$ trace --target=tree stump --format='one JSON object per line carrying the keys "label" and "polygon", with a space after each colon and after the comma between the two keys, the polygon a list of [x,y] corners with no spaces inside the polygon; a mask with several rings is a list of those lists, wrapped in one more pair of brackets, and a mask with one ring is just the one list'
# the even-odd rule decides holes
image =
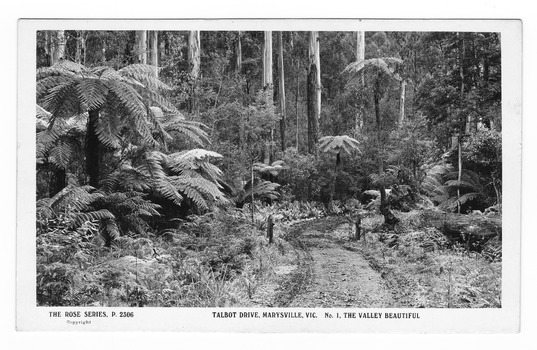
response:
{"label": "tree stump", "polygon": [[267,236],[269,240],[269,244],[272,244],[273,242],[273,227],[274,229],[273,216],[271,215],[270,214],[267,220]]}
{"label": "tree stump", "polygon": [[354,239],[355,241],[359,241],[361,237],[361,216],[359,215],[358,214],[355,220],[355,232]]}
{"label": "tree stump", "polygon": [[395,216],[391,210],[385,207],[381,209],[381,214],[384,216],[386,228],[387,226],[389,230],[394,230],[395,225],[399,223],[400,220]]}

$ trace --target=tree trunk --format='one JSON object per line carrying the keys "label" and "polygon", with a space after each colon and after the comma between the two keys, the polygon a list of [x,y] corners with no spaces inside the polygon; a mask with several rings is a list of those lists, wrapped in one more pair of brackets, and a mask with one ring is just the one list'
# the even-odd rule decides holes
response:
{"label": "tree trunk", "polygon": [[[365,32],[359,31],[357,34],[356,57],[356,61],[359,62],[365,60]],[[355,117],[355,138],[357,138],[360,133],[363,126],[365,113],[363,99],[363,97],[360,97],[360,103],[359,110]],[[361,95],[359,96],[363,96],[365,82],[364,80],[364,76],[363,72],[360,72],[361,78]]]}
{"label": "tree trunk", "polygon": [[454,213],[448,213],[436,211],[422,211],[422,222],[428,227],[434,227],[438,229],[453,242],[466,243],[470,243],[470,249],[479,251],[485,242],[496,236],[502,237],[502,220],[498,217],[492,217],[485,215],[469,215]]}
{"label": "tree trunk", "polygon": [[273,216],[271,215],[270,214],[267,220],[267,231],[268,243],[271,244],[273,243],[273,235],[274,227]]}
{"label": "tree trunk", "polygon": [[141,31],[137,31],[136,34],[136,45],[137,59],[137,63],[144,64],[148,63],[147,62],[147,32],[143,30]]}
{"label": "tree trunk", "polygon": [[[374,104],[376,121],[377,133],[377,145],[378,151],[377,158],[378,172],[380,178],[383,174],[383,159],[382,130],[381,120],[380,113],[380,77],[377,77],[375,85],[374,96]],[[386,206],[386,197],[385,188],[383,183],[380,183],[379,189],[381,196],[381,201],[380,210],[382,214]]]}
{"label": "tree trunk", "polygon": [[251,221],[253,225],[254,223],[254,190],[253,192],[254,186],[254,172],[253,168],[254,160],[252,157],[251,162],[251,168],[250,166],[251,172]]}
{"label": "tree trunk", "polygon": [[317,97],[315,84],[316,78],[316,66],[314,63],[310,65],[307,80],[307,101],[308,123],[308,151],[310,154],[317,155],[318,128],[319,120],[317,116],[317,106],[316,99]]}
{"label": "tree trunk", "polygon": [[358,214],[355,220],[355,232],[354,239],[355,241],[359,241],[361,238],[361,216],[359,215]]}
{"label": "tree trunk", "polygon": [[189,111],[192,112],[196,109],[195,90],[200,73],[201,58],[200,57],[200,31],[190,31],[189,34],[188,45],[189,43],[188,56],[188,61],[190,70],[190,74],[192,81],[191,92],[189,102]]}
{"label": "tree trunk", "polygon": [[320,52],[318,32],[310,32],[309,47],[309,51],[310,67],[312,62],[313,62],[316,68],[315,81],[315,104],[316,102],[315,111],[318,120],[320,118],[321,108],[321,77],[320,56]]}
{"label": "tree trunk", "polygon": [[402,128],[404,122],[405,116],[405,97],[406,85],[407,85],[406,81],[402,80],[400,84],[400,106],[399,117],[399,128]]}
{"label": "tree trunk", "polygon": [[280,30],[277,34],[278,58],[278,80],[279,86],[278,93],[280,109],[281,116],[280,125],[281,144],[282,152],[286,151],[285,150],[285,146],[286,112],[286,102],[285,89],[284,70],[283,47],[283,42],[282,33]]}
{"label": "tree trunk", "polygon": [[299,82],[300,62],[298,58],[297,60],[297,64],[296,85],[295,105],[296,121],[296,150],[298,153],[299,149],[299,99],[299,95],[300,91],[299,86]]}
{"label": "tree trunk", "polygon": [[188,45],[189,43],[188,57],[188,61],[190,70],[190,74],[193,80],[197,80],[199,78],[201,61],[200,60],[200,31],[190,31],[189,34]]}
{"label": "tree trunk", "polygon": [[99,186],[101,165],[100,162],[100,143],[96,131],[99,118],[99,110],[91,110],[87,112],[89,114],[87,127],[86,144],[86,171],[89,177],[89,185],[96,188]]}
{"label": "tree trunk", "polygon": [[[65,38],[64,31],[57,31],[53,32],[49,35],[50,43],[50,64],[51,66],[59,62],[64,57],[65,47]],[[54,167],[50,183],[49,184],[49,193],[50,197],[52,197],[66,187],[66,169],[57,167]]]}
{"label": "tree trunk", "polygon": [[66,179],[66,170],[62,168],[55,168],[53,171],[52,176],[50,180],[49,187],[49,197],[51,198],[65,188],[67,184]]}
{"label": "tree trunk", "polygon": [[[272,92],[273,86],[273,74],[272,51],[272,31],[264,31],[263,54],[263,58],[262,56],[263,66],[262,85],[263,89],[268,91],[269,97],[272,100],[273,96]],[[268,165],[273,161],[274,147],[274,127],[275,126],[271,125],[270,136],[270,142],[268,145]],[[271,100],[271,105],[273,101]]]}
{"label": "tree trunk", "polygon": [[307,82],[307,96],[308,118],[308,152],[317,156],[318,127],[320,114],[320,94],[320,85],[318,61],[319,57],[318,48],[319,50],[318,36],[318,32],[310,32],[309,41],[309,62]]}
{"label": "tree trunk", "polygon": [[82,62],[82,41],[84,40],[83,37],[83,31],[76,31],[77,33],[76,49],[75,54],[75,61],[76,63],[81,64]]}
{"label": "tree trunk", "polygon": [[66,42],[65,36],[65,32],[63,30],[59,30],[55,32],[55,36],[52,40],[51,61],[51,66],[58,63],[60,60],[64,58]]}
{"label": "tree trunk", "polygon": [[273,84],[272,59],[272,31],[264,31],[263,54],[263,65],[262,86],[264,89],[271,88]]}
{"label": "tree trunk", "polygon": [[107,38],[103,37],[102,42],[102,49],[101,62],[104,66],[104,64],[106,61],[106,56],[107,44],[106,39]]}
{"label": "tree trunk", "polygon": [[155,73],[155,76],[158,77],[158,31],[152,31],[151,34],[151,64],[153,65]]}
{"label": "tree trunk", "polygon": [[240,74],[242,67],[242,56],[241,37],[241,33],[239,30],[235,44],[235,71]]}
{"label": "tree trunk", "polygon": [[[458,177],[459,185],[462,177],[462,141],[463,133],[465,130],[465,120],[464,116],[462,112],[464,103],[464,66],[465,48],[465,44],[464,39],[460,33],[456,33],[460,37],[459,68],[459,72],[461,80],[460,94],[459,127],[458,152]],[[461,206],[458,200],[460,197],[460,185],[457,188],[457,212],[460,213]]]}
{"label": "tree trunk", "polygon": [[340,163],[340,152],[338,152],[336,156],[336,162],[334,168],[334,175],[332,183],[332,187],[330,193],[329,203],[332,203],[334,197],[335,189],[336,184],[338,167]]}

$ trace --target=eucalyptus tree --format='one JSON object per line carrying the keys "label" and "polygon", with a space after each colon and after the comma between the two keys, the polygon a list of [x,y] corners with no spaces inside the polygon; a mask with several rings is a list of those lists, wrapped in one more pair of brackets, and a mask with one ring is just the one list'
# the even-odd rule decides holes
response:
{"label": "eucalyptus tree", "polygon": [[135,42],[137,58],[137,63],[144,64],[148,63],[147,62],[147,31],[143,30],[138,30],[140,31],[136,31],[136,44]]}
{"label": "eucalyptus tree", "polygon": [[307,100],[308,122],[308,151],[311,155],[317,153],[318,134],[321,102],[320,62],[319,41],[318,32],[313,31],[309,33],[309,49],[308,54],[309,60],[307,82]]}
{"label": "eucalyptus tree", "polygon": [[285,82],[284,64],[283,49],[283,42],[282,33],[280,30],[277,34],[277,38],[278,70],[278,98],[280,110],[281,117],[280,122],[280,127],[281,143],[282,151],[285,151],[286,115],[286,105]]}

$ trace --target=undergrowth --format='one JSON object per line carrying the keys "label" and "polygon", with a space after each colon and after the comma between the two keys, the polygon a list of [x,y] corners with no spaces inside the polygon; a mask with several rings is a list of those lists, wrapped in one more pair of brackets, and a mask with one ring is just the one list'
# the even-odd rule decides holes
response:
{"label": "undergrowth", "polygon": [[43,306],[152,306],[217,307],[241,305],[250,297],[257,283],[271,269],[270,258],[279,248],[269,246],[265,234],[250,223],[242,212],[231,210],[190,217],[177,228],[143,235],[127,234],[116,239],[109,249],[98,242],[98,224],[91,221],[85,223],[77,229],[73,229],[68,220],[58,220],[37,233],[37,303]]}
{"label": "undergrowth", "polygon": [[420,220],[419,210],[408,213],[397,213],[402,222],[392,231],[384,231],[382,215],[372,215],[365,218],[362,223],[364,240],[347,244],[353,245],[364,255],[374,269],[378,270],[396,296],[397,305],[393,307],[430,308],[501,308],[501,254],[490,257],[486,249],[481,253],[467,251],[464,247],[450,242],[435,228],[427,227],[427,223]]}

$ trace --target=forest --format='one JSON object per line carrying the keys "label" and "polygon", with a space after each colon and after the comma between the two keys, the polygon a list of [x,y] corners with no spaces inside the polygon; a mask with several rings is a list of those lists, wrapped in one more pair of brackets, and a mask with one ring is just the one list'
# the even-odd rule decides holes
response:
{"label": "forest", "polygon": [[501,307],[502,233],[502,176],[501,53],[499,33],[459,32],[129,31],[48,30],[36,32],[36,294],[38,306],[219,307],[407,307],[470,308]]}

